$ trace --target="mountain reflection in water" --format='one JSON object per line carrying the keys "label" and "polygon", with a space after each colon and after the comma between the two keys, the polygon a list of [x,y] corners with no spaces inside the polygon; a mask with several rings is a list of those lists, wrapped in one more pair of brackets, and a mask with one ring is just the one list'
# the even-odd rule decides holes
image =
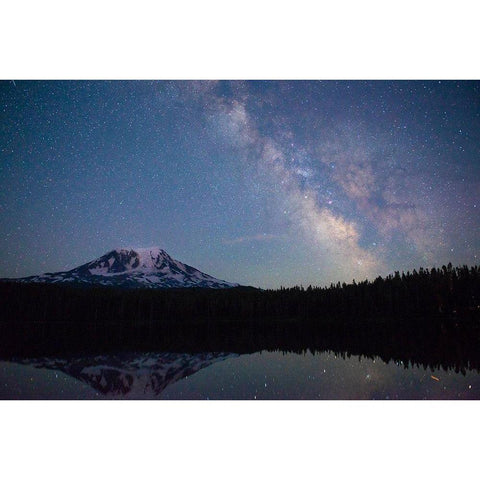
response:
{"label": "mountain reflection in water", "polygon": [[[226,353],[129,353],[63,358],[16,358],[0,362],[0,398],[158,399],[387,399],[480,399],[480,376],[478,370],[437,367],[365,356],[329,351],[322,352],[305,350],[301,352],[265,350],[248,354]],[[60,380],[70,382],[69,396],[65,397],[63,390],[55,396]],[[12,385],[12,375],[18,379],[16,390]]]}
{"label": "mountain reflection in water", "polygon": [[105,399],[121,398],[128,399],[142,399],[157,398],[167,386],[202,369],[211,365],[216,362],[238,355],[230,353],[200,353],[196,354],[180,353],[168,353],[162,352],[137,354],[133,353],[125,353],[113,355],[101,355],[85,357],[61,358],[12,359],[12,362],[41,369],[60,371],[90,386]]}

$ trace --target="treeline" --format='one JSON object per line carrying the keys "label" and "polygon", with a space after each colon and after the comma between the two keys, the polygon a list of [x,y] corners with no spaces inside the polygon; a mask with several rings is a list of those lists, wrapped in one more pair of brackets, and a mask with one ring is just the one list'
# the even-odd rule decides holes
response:
{"label": "treeline", "polygon": [[256,349],[332,349],[367,355],[376,354],[394,358],[426,361],[425,354],[436,364],[468,365],[480,363],[480,267],[455,267],[449,266],[403,273],[397,272],[384,278],[349,284],[333,284],[328,287],[297,287],[266,290],[243,287],[222,290],[202,289],[129,290],[106,287],[85,288],[58,284],[26,284],[10,282],[0,283],[0,357],[12,354],[41,354],[54,351],[140,349],[235,351],[241,352]]}
{"label": "treeline", "polygon": [[476,313],[480,307],[480,267],[454,267],[450,264],[441,268],[423,269],[400,273],[352,284],[333,284],[328,287],[297,286],[275,290],[263,290],[247,287],[227,289],[121,289],[109,287],[75,287],[62,284],[46,284],[0,283],[0,311],[2,320],[53,322],[62,321],[122,323],[136,325],[144,323],[157,323],[242,320],[297,319],[319,322],[332,320],[384,318],[395,319],[407,316],[455,315],[466,317]]}

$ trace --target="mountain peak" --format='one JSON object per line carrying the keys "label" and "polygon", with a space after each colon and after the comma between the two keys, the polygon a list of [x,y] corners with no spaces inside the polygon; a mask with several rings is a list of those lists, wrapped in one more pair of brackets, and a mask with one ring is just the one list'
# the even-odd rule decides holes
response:
{"label": "mountain peak", "polygon": [[166,251],[157,246],[146,248],[117,248],[107,253],[101,257],[87,264],[90,274],[95,275],[100,275],[110,273],[119,273],[134,270],[141,270],[154,272],[164,267],[169,263],[176,263],[176,261],[166,253]]}
{"label": "mountain peak", "polygon": [[140,255],[146,255],[153,256],[164,255],[169,256],[165,250],[158,246],[152,246],[150,247],[120,247],[113,250],[109,253],[115,252],[120,253],[131,252],[135,252]]}

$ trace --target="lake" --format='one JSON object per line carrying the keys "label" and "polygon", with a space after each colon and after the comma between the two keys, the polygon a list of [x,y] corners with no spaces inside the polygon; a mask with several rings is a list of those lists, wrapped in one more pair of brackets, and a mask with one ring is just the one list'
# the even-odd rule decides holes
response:
{"label": "lake", "polygon": [[169,352],[129,353],[64,358],[52,357],[31,359],[15,358],[0,362],[0,399],[76,399],[213,400],[217,399],[254,400],[294,399],[313,400],[374,399],[378,400],[409,399],[480,399],[480,373],[476,370],[470,369],[463,372],[405,364],[399,361],[384,361],[379,358],[354,355],[341,355],[326,351],[297,353],[265,350],[248,354],[226,353],[173,353]]}

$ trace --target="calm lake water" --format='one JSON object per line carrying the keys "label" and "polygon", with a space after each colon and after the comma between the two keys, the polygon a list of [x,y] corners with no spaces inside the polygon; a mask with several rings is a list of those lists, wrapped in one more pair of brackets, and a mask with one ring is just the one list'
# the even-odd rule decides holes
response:
{"label": "calm lake water", "polygon": [[463,374],[441,369],[434,370],[391,362],[355,356],[343,358],[331,353],[303,354],[261,351],[253,354],[213,353],[192,354],[176,353],[120,354],[116,355],[66,358],[18,359],[0,362],[0,399],[155,399],[159,400],[200,399],[236,399],[240,400],[291,399],[480,399],[480,374],[476,371],[467,371]]}

